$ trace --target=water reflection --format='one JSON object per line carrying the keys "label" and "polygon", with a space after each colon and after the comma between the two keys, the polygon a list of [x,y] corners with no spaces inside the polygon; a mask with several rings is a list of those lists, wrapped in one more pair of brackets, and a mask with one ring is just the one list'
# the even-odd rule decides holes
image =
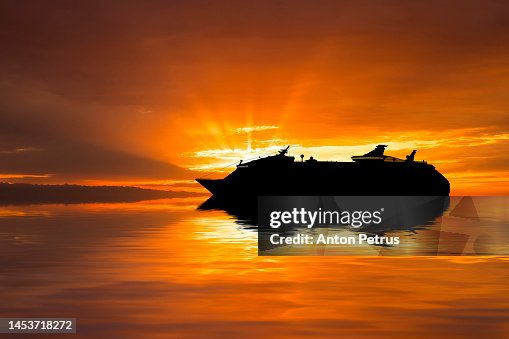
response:
{"label": "water reflection", "polygon": [[[290,211],[296,206],[298,210],[303,206],[308,210],[350,211],[361,210],[374,210],[382,206],[386,206],[381,223],[355,228],[348,225],[328,227],[324,225],[310,229],[293,226],[275,230],[269,227],[268,213],[261,214],[264,219],[258,220],[258,200],[225,200],[212,197],[199,206],[199,210],[222,210],[230,215],[244,228],[258,232],[260,254],[269,255],[401,255],[409,256],[452,255],[509,255],[509,231],[507,219],[507,197],[451,197],[445,197],[286,197],[282,198],[268,197],[260,200],[260,210],[265,211]],[[369,236],[390,237],[399,237],[401,242],[398,246],[382,244],[346,245],[297,245],[275,244],[270,241],[270,236],[276,232],[282,236],[290,237],[299,234],[317,239],[319,235],[345,237],[355,237],[362,232]],[[477,214],[480,208],[482,217]],[[488,206],[499,206],[494,208]]]}
{"label": "water reflection", "polygon": [[220,198],[215,196],[212,196],[198,206],[198,210],[211,211],[223,211],[235,218],[237,223],[247,229],[257,230],[258,224],[258,198],[239,197],[237,200]]}
{"label": "water reflection", "polygon": [[[449,196],[425,197],[345,197],[316,196],[318,197],[262,197],[260,201],[262,210],[289,210],[304,207],[309,210],[349,211],[362,210],[373,210],[385,206],[386,210],[382,216],[382,222],[378,224],[369,224],[369,232],[378,233],[398,229],[412,230],[431,224],[449,208],[450,200]],[[255,230],[259,225],[258,214],[258,198],[248,198],[226,199],[213,196],[199,205],[198,210],[222,210],[234,217],[239,224],[253,226]],[[266,226],[268,220],[262,220],[262,227]],[[364,231],[367,229],[359,229]]]}
{"label": "water reflection", "polygon": [[[88,338],[249,337],[335,337],[340,336],[425,337],[445,335],[501,337],[509,335],[509,310],[508,259],[488,257],[263,257],[257,255],[256,233],[240,227],[233,216],[217,210],[196,210],[199,199],[170,199],[124,204],[50,205],[0,207],[0,316],[69,316],[78,318],[78,337]],[[440,218],[458,220],[455,226],[473,228],[476,223],[483,223],[488,217],[507,215],[507,200],[474,201],[478,214],[478,221],[445,214]],[[451,198],[451,209],[458,205],[458,199]]]}

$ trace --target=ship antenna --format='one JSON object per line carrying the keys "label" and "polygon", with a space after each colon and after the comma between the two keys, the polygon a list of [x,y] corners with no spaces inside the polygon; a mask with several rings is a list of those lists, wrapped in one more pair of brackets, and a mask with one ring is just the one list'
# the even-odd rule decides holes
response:
{"label": "ship antenna", "polygon": [[282,149],[279,151],[279,155],[283,156],[284,155],[287,153],[290,147],[290,145],[286,146],[288,147]]}

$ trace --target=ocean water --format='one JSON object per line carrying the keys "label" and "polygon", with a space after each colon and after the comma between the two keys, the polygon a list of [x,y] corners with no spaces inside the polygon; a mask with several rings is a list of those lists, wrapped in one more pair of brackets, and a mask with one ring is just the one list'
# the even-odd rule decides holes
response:
{"label": "ocean water", "polygon": [[436,227],[449,234],[448,244],[458,237],[466,256],[425,256],[420,246],[406,247],[404,256],[383,256],[375,246],[373,256],[354,256],[355,252],[334,256],[258,256],[257,234],[249,224],[221,210],[196,210],[204,198],[154,200],[136,203],[0,206],[0,317],[76,317],[78,338],[132,338],[317,337],[458,337],[509,337],[509,259],[502,255],[507,248],[508,197],[481,197],[463,201],[464,206],[456,209],[463,198],[452,197],[450,208],[430,224],[399,232],[401,236],[418,244],[431,235],[436,240]]}

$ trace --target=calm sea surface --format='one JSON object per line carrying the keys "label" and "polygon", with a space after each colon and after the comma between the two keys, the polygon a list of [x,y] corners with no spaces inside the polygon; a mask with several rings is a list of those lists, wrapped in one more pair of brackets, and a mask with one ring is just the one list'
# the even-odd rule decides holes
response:
{"label": "calm sea surface", "polygon": [[[0,317],[77,317],[78,337],[132,338],[251,337],[383,337],[509,337],[509,258],[490,256],[408,256],[396,257],[374,256],[335,256],[257,257],[257,233],[225,212],[218,210],[196,210],[204,198],[158,200],[135,203],[9,206],[0,206]],[[451,208],[432,225],[399,232],[404,239],[425,239],[437,225],[450,234],[468,234],[472,241],[462,241],[468,253],[496,254],[506,250],[508,197],[474,198],[475,216],[469,206],[450,215],[460,198],[451,198]]]}

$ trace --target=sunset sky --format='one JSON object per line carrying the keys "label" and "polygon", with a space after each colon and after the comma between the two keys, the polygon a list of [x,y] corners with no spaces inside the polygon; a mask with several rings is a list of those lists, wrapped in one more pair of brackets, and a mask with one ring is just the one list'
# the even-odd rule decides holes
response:
{"label": "sunset sky", "polygon": [[452,195],[509,195],[509,1],[276,1],[101,1],[4,1],[0,2],[0,181],[52,183],[161,183],[190,179],[239,160],[266,154],[286,145],[293,145],[292,152],[325,160],[348,160],[351,155],[364,154],[379,142],[389,145],[385,153],[401,157],[418,148],[416,159],[430,162],[451,181]]}

